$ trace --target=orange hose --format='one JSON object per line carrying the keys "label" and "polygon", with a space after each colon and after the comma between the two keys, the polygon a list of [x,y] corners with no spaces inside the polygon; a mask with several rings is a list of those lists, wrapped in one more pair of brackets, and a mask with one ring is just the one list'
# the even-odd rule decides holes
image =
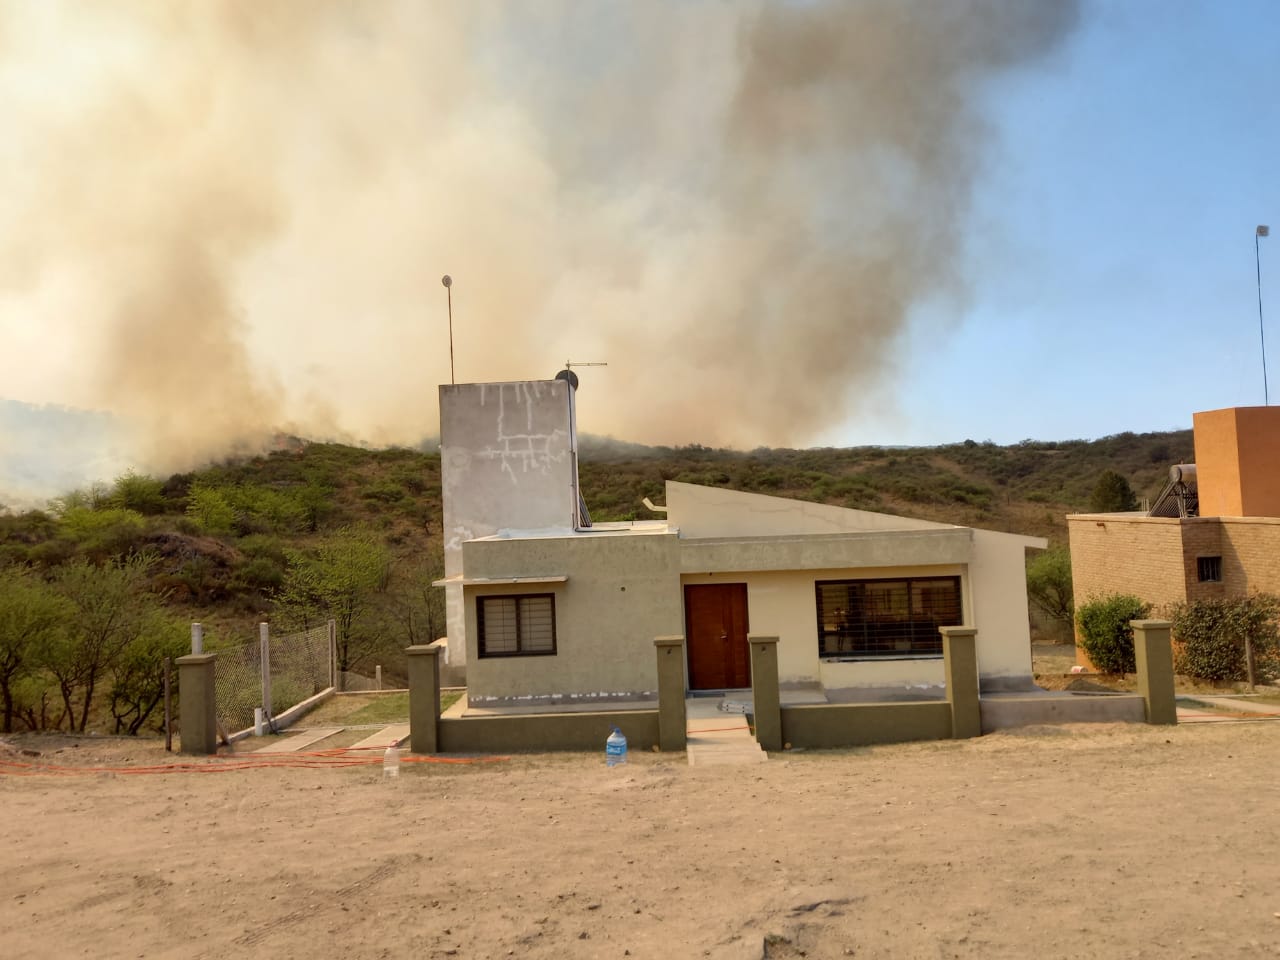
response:
{"label": "orange hose", "polygon": [[[107,773],[118,774],[208,773],[277,768],[313,769],[376,765],[382,762],[381,756],[348,756],[349,748],[336,748],[328,750],[264,756],[249,755],[220,757],[206,763],[181,762],[131,767],[93,766],[68,766],[52,764],[30,763],[0,759],[0,776],[36,776],[43,775],[64,776]],[[505,756],[472,758],[425,756],[402,757],[402,762],[422,763],[465,764],[499,762],[511,759]]]}

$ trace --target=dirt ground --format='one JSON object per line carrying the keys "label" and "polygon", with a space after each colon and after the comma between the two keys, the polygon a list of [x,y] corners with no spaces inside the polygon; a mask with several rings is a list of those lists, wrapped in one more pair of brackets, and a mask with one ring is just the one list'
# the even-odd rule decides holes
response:
{"label": "dirt ground", "polygon": [[35,759],[0,745],[0,760],[64,764],[82,772],[0,777],[0,927],[4,957],[341,957],[345,958],[626,957],[1210,957],[1274,956],[1280,949],[1280,843],[1275,800],[1280,774],[1280,722],[1167,727],[1124,725],[1042,727],[965,741],[776,755],[758,766],[689,768],[681,755],[634,754],[625,767],[605,768],[602,755],[527,756],[475,765],[408,764],[398,780],[382,780],[379,767],[133,774],[83,772],[90,765],[130,768],[171,760],[154,743],[22,739],[11,743],[43,753]]}

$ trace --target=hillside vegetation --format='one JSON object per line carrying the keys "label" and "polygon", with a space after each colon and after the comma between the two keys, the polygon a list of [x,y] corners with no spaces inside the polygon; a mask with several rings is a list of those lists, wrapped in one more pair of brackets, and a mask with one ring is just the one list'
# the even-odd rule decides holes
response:
{"label": "hillside vegetation", "polygon": [[760,449],[747,453],[699,447],[647,448],[596,440],[584,442],[581,480],[588,505],[597,519],[638,519],[650,516],[639,503],[645,495],[660,503],[665,479],[688,482],[1065,540],[1065,514],[1087,510],[1098,477],[1110,469],[1127,479],[1139,498],[1154,499],[1164,485],[1169,464],[1193,460],[1192,432],[1188,431],[1141,434],[1126,433],[1093,441],[1042,442],[1026,441],[1011,447],[973,441],[939,447],[885,448]]}
{"label": "hillside vegetation", "polygon": [[[394,675],[403,667],[403,648],[444,634],[442,595],[430,582],[443,576],[439,454],[407,449],[369,450],[334,444],[292,442],[287,449],[161,479],[133,474],[56,499],[44,510],[0,513],[0,689],[11,724],[55,728],[110,726],[104,707],[128,681],[128,696],[114,713],[116,729],[138,730],[150,723],[160,659],[184,647],[186,621],[202,621],[211,648],[253,637],[255,621],[268,620],[283,627],[338,620],[340,668],[364,672],[381,663]],[[932,448],[761,449],[745,452],[700,447],[652,448],[593,438],[583,441],[581,475],[584,496],[596,520],[649,519],[643,497],[662,504],[664,480],[682,481],[1065,540],[1065,513],[1086,509],[1100,474],[1110,469],[1128,480],[1139,499],[1157,495],[1170,464],[1192,459],[1191,432],[1183,431],[1065,442],[1024,442],[1010,447],[974,441]],[[99,614],[109,601],[119,613],[107,634],[89,635],[86,608]],[[94,662],[89,674],[74,670],[86,657]]]}

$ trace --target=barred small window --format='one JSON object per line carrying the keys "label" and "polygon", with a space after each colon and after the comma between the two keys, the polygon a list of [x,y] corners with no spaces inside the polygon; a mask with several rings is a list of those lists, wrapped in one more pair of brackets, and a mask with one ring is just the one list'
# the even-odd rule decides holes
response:
{"label": "barred small window", "polygon": [[1222,581],[1221,556],[1203,556],[1197,558],[1197,569],[1199,582],[1218,582]]}
{"label": "barred small window", "polygon": [[820,657],[884,657],[889,658],[942,655],[942,642],[938,627],[963,625],[960,577],[933,577],[869,580],[820,581],[815,583],[819,650]]}
{"label": "barred small window", "polygon": [[549,594],[510,596],[488,596],[478,598],[479,657],[497,657],[531,655],[555,655],[556,649],[554,595]]}

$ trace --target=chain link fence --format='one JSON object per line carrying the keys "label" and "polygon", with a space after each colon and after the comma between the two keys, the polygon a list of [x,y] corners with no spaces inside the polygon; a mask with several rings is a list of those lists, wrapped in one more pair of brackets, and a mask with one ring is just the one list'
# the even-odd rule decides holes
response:
{"label": "chain link fence", "polygon": [[279,716],[292,707],[334,685],[333,625],[326,624],[294,633],[272,636],[263,623],[259,639],[222,646],[215,650],[215,695],[218,721],[224,731],[229,734],[255,727],[255,711],[262,707],[267,718]]}
{"label": "chain link fence", "polygon": [[272,704],[271,715],[275,716],[333,685],[329,626],[325,624],[296,633],[269,637],[269,686]]}
{"label": "chain link fence", "polygon": [[261,643],[257,640],[230,646],[225,646],[215,650],[215,696],[218,721],[225,732],[229,733],[252,727],[255,720],[255,709],[262,707],[262,674]]}
{"label": "chain link fence", "polygon": [[350,671],[339,671],[338,678],[338,689],[344,692],[364,692],[381,690],[382,686],[378,679]]}

